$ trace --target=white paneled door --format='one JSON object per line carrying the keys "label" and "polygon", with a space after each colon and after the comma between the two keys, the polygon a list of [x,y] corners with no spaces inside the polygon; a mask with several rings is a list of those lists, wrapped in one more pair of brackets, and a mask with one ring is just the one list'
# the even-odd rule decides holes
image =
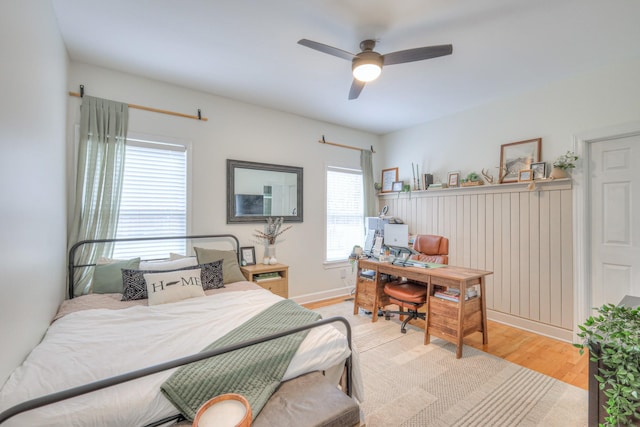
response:
{"label": "white paneled door", "polygon": [[607,302],[616,304],[627,294],[640,295],[640,208],[633,206],[640,202],[640,135],[630,136],[591,143],[590,187],[591,191],[591,275],[592,293],[591,297],[592,307],[599,307]]}

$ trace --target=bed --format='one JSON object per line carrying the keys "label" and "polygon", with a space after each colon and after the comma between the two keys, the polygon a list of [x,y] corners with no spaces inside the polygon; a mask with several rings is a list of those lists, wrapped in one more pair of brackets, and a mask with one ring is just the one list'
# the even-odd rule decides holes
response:
{"label": "bed", "polygon": [[[223,287],[205,290],[203,295],[149,306],[152,297],[121,302],[123,293],[97,293],[74,297],[74,280],[76,269],[90,267],[74,263],[79,246],[112,242],[101,240],[81,242],[71,249],[69,257],[69,286],[70,298],[63,303],[40,344],[34,348],[22,365],[15,370],[0,391],[0,412],[31,399],[139,370],[143,370],[182,358],[199,357],[205,347],[243,325],[260,313],[283,302],[282,298],[252,283],[243,280],[225,283]],[[159,389],[177,369],[173,368],[14,415],[2,426],[47,425],[144,426],[179,419],[179,412]],[[329,323],[318,327],[311,327],[292,358],[281,380],[285,381],[310,372],[322,371],[337,384],[345,366],[351,367],[351,344],[345,335]],[[192,241],[199,239],[229,240],[234,244],[233,253],[237,254],[239,245],[235,237],[228,234],[180,237]],[[348,373],[350,386],[348,392],[361,393],[358,369]],[[143,238],[150,240],[166,238]],[[205,270],[197,269],[198,274]]]}

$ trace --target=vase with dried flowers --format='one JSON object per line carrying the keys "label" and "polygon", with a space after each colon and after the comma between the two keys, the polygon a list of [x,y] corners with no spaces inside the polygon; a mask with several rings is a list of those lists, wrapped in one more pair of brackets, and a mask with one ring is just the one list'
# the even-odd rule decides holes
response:
{"label": "vase with dried flowers", "polygon": [[283,222],[283,217],[275,218],[267,217],[267,223],[263,231],[255,230],[254,236],[260,239],[262,239],[265,245],[265,252],[263,260],[263,264],[277,264],[277,259],[275,253],[276,238],[292,227],[290,226],[282,228]]}

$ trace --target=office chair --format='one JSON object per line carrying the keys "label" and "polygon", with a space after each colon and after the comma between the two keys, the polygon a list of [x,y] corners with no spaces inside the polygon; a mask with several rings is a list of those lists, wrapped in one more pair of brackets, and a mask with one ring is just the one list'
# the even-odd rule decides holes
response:
{"label": "office chair", "polygon": [[[389,282],[385,284],[384,291],[389,297],[390,303],[398,305],[399,311],[384,311],[385,319],[389,320],[391,314],[400,314],[400,321],[404,315],[408,314],[401,326],[401,332],[406,334],[406,324],[413,319],[420,319],[425,320],[425,314],[418,311],[426,302],[427,294],[427,287],[425,283],[403,280],[400,277],[398,280]],[[417,235],[414,242],[413,248],[421,254],[411,256],[411,259],[427,262],[443,264],[448,264],[448,250],[449,242],[447,238],[441,236],[429,235]],[[407,312],[403,311],[407,308]]]}
{"label": "office chair", "polygon": [[448,264],[448,257],[449,241],[446,237],[431,235],[417,235],[414,240],[413,249],[421,254],[417,255],[412,255],[411,258],[421,261],[442,264]]}

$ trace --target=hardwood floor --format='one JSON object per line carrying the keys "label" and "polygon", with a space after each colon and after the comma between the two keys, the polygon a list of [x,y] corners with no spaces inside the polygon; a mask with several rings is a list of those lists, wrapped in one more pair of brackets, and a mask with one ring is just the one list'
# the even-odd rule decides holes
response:
{"label": "hardwood floor", "polygon": [[[588,389],[588,354],[580,356],[578,349],[567,343],[495,322],[488,321],[489,345],[483,345],[481,333],[477,333],[470,335],[463,340],[465,344],[532,370],[536,371],[581,388]],[[347,297],[341,297],[312,303],[304,304],[307,308],[312,309],[334,304],[344,301]],[[424,321],[416,321],[411,323],[424,329]]]}

